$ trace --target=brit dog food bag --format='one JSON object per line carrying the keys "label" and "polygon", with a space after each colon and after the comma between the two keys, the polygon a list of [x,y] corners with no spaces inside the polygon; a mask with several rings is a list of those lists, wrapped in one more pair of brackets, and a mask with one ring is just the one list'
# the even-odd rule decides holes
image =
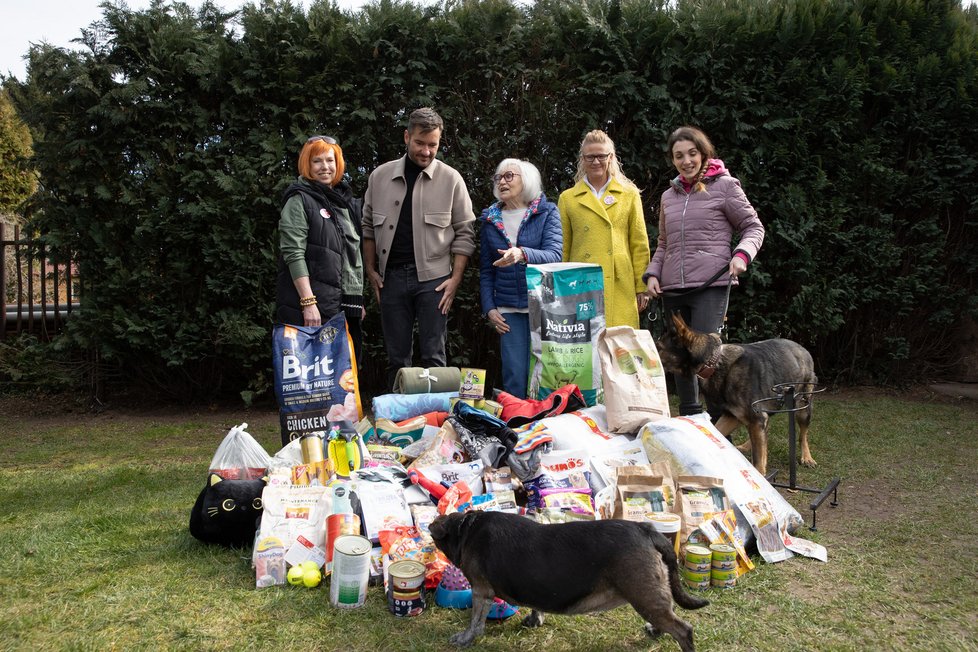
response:
{"label": "brit dog food bag", "polygon": [[670,417],[665,375],[657,349],[650,333],[646,330],[636,330],[628,326],[606,328],[598,338],[598,349],[604,381],[604,399],[610,431],[616,433],[635,433],[647,422]]}
{"label": "brit dog food bag", "polygon": [[351,342],[344,314],[340,312],[321,326],[311,327],[278,324],[273,327],[273,352],[274,388],[280,409],[281,438],[283,446],[302,435],[313,432],[329,432],[330,422],[343,421],[358,422],[363,415],[359,393],[358,380]]}
{"label": "brit dog food bag", "polygon": [[526,274],[527,278],[531,347],[528,398],[541,400],[563,385],[577,384],[589,407],[602,401],[601,369],[598,355],[597,338],[605,326],[603,272],[599,265],[576,263],[551,263],[539,265],[528,265]]}

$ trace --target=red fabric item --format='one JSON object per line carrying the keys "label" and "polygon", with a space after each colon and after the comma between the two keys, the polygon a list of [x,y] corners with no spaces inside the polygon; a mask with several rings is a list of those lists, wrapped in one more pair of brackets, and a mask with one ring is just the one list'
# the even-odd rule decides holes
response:
{"label": "red fabric item", "polygon": [[501,417],[510,427],[518,427],[530,422],[583,408],[587,405],[578,385],[570,384],[557,389],[545,398],[540,400],[526,399],[521,399],[505,392],[500,391],[496,399],[503,407]]}
{"label": "red fabric item", "polygon": [[[419,415],[425,418],[427,425],[429,425],[440,428],[449,414],[448,412],[430,412]],[[410,424],[413,421],[419,417],[415,416],[395,423],[398,426],[402,426]]]}

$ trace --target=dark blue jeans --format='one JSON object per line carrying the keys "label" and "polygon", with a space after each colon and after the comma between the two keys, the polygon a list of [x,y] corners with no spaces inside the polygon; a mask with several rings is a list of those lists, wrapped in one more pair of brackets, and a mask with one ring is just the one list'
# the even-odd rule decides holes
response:
{"label": "dark blue jeans", "polygon": [[381,321],[388,359],[387,372],[387,388],[392,390],[396,373],[400,368],[413,366],[413,347],[415,322],[418,327],[421,361],[419,365],[425,368],[446,366],[446,352],[447,315],[443,315],[437,306],[444,292],[435,290],[448,276],[422,282],[418,280],[416,267],[412,265],[395,266],[385,269],[384,284],[380,294]]}
{"label": "dark blue jeans", "polygon": [[500,354],[502,366],[502,387],[504,391],[525,400],[528,387],[528,375],[530,350],[529,317],[527,313],[512,313],[501,313],[510,328],[509,332],[500,335]]}
{"label": "dark blue jeans", "polygon": [[[727,292],[726,286],[711,287],[689,295],[678,297],[670,297],[668,293],[663,294],[663,305],[666,321],[670,320],[673,312],[678,311],[691,329],[702,333],[719,332],[722,322]],[[700,402],[698,380],[694,374],[687,375],[673,374],[679,399],[679,415],[690,415],[702,413],[703,409]]]}

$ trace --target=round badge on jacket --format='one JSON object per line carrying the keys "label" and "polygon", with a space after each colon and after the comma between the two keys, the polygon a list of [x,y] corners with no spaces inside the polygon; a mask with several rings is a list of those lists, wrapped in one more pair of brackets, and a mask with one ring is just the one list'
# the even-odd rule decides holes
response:
{"label": "round badge on jacket", "polygon": [[604,199],[604,203],[609,206],[613,204],[615,201],[614,197],[610,195],[607,195]]}
{"label": "round badge on jacket", "polygon": [[331,217],[330,213],[325,208],[321,208],[320,211],[320,215],[325,219],[330,219]]}

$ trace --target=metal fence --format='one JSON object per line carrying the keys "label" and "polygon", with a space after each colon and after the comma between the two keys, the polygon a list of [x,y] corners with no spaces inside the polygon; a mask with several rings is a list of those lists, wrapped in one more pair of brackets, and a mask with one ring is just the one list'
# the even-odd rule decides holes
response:
{"label": "metal fence", "polygon": [[35,334],[43,339],[49,339],[63,329],[66,320],[73,310],[78,308],[78,276],[70,261],[57,260],[49,256],[42,243],[31,238],[30,234],[23,234],[18,226],[11,226],[0,223],[0,294],[4,308],[0,313],[0,339],[24,332]]}

